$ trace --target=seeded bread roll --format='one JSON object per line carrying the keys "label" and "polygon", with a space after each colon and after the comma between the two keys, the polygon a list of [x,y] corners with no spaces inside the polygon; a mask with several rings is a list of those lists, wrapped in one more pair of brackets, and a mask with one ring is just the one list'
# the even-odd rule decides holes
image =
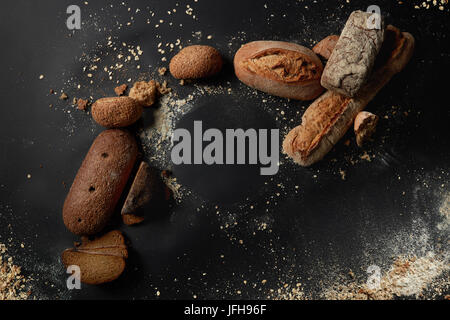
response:
{"label": "seeded bread roll", "polygon": [[377,55],[382,45],[384,37],[384,27],[382,18],[378,15],[380,18],[380,29],[374,28],[375,24],[372,24],[370,19],[375,14],[359,11],[354,11],[349,17],[343,30],[332,52],[324,69],[321,81],[321,85],[331,91],[334,91],[348,97],[354,97],[370,76]]}
{"label": "seeded bread roll", "polygon": [[118,278],[124,271],[126,264],[125,260],[128,256],[128,252],[122,235],[120,231],[112,231],[92,241],[84,240],[82,245],[70,249],[66,249],[62,254],[62,261],[66,268],[72,265],[80,267],[80,281],[84,283],[96,285],[112,281]]}
{"label": "seeded bread roll", "polygon": [[255,41],[243,45],[236,53],[234,59],[234,67],[236,75],[242,82],[251,87],[264,92],[281,97],[299,100],[310,100],[315,98],[323,92],[320,82],[323,67],[321,62],[317,55],[309,49],[299,45],[292,43],[277,41]]}
{"label": "seeded bread roll", "polygon": [[311,104],[302,117],[302,123],[290,131],[283,141],[283,151],[297,163],[303,166],[309,166],[322,159],[344,135],[353,122],[356,116],[375,96],[392,77],[403,69],[411,58],[414,48],[414,38],[410,33],[402,32],[392,26],[387,26],[386,31],[386,38],[375,65],[374,71],[369,80],[361,89],[354,98],[349,98],[334,91],[328,91]]}
{"label": "seeded bread roll", "polygon": [[223,64],[223,60],[218,50],[212,47],[204,45],[193,45],[184,48],[172,58],[169,65],[169,69],[172,76],[178,79],[196,79],[209,77],[218,73],[222,68]]}
{"label": "seeded bread roll", "polygon": [[123,191],[135,162],[138,154],[138,149],[137,144],[133,136],[127,131],[120,129],[112,129],[104,131],[95,139],[82,164],[76,176],[64,203],[63,210],[63,219],[66,226],[73,233],[79,235],[91,235],[101,231],[109,220]]}
{"label": "seeded bread roll", "polygon": [[110,128],[117,128],[126,127],[136,122],[141,117],[143,110],[142,106],[135,100],[129,97],[123,96],[118,97],[114,97],[102,98],[96,101],[92,106],[91,112],[94,120],[103,127]]}

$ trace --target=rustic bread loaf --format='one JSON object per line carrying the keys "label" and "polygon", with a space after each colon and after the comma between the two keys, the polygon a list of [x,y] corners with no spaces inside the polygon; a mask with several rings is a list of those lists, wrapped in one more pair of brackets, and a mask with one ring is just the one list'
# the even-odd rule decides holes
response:
{"label": "rustic bread loaf", "polygon": [[410,33],[402,32],[392,26],[387,26],[386,31],[386,39],[375,64],[374,71],[367,82],[354,98],[349,98],[336,92],[328,91],[320,97],[307,109],[302,118],[302,123],[288,133],[283,143],[283,151],[299,164],[303,166],[308,166],[320,160],[326,155],[345,133],[351,125],[356,117],[391,78],[405,67],[412,55],[414,47],[414,38]]}
{"label": "rustic bread loaf", "polygon": [[338,35],[330,35],[323,39],[313,47],[312,51],[326,60],[328,60],[335,47],[339,37]]}
{"label": "rustic bread loaf", "polygon": [[121,212],[123,221],[126,225],[131,225],[139,223],[143,221],[145,212],[150,212],[156,209],[158,205],[164,200],[164,185],[158,172],[155,168],[151,168],[146,162],[141,162],[141,163],[134,180],[126,199]]}
{"label": "rustic bread loaf", "polygon": [[370,23],[370,18],[375,14],[361,11],[354,11],[347,20],[346,24],[324,69],[321,81],[322,86],[329,90],[337,92],[348,97],[353,97],[368,79],[370,75],[377,55],[382,45],[384,37],[384,26],[382,17],[378,15],[380,19],[380,29]]}
{"label": "rustic bread loaf", "polygon": [[80,279],[83,283],[96,285],[112,281],[118,278],[124,271],[126,264],[125,260],[128,256],[128,254],[124,239],[120,231],[112,231],[92,241],[85,240],[81,246],[65,250],[62,254],[62,261],[66,268],[71,265],[77,265],[80,269]]}
{"label": "rustic bread loaf", "polygon": [[193,45],[184,48],[172,58],[169,65],[169,69],[172,76],[178,79],[196,79],[209,77],[219,73],[223,65],[223,60],[218,50],[210,46],[202,45]]}
{"label": "rustic bread loaf", "polygon": [[323,66],[316,54],[309,49],[296,44],[278,41],[255,41],[243,45],[236,53],[234,59],[234,67],[236,75],[242,82],[251,87],[267,93],[282,97],[299,100],[310,100],[315,98],[323,92],[320,82]]}
{"label": "rustic bread loaf", "polygon": [[101,98],[94,103],[91,110],[92,116],[95,121],[102,126],[108,128],[117,128],[129,126],[137,121],[141,117],[143,110],[142,106],[135,100],[129,97],[123,96],[118,97]]}
{"label": "rustic bread loaf", "polygon": [[131,133],[121,129],[112,129],[104,131],[95,139],[82,164],[76,176],[64,203],[63,212],[64,223],[69,230],[75,234],[82,235],[92,235],[102,230],[110,218],[126,184],[137,157],[138,153],[137,143]]}

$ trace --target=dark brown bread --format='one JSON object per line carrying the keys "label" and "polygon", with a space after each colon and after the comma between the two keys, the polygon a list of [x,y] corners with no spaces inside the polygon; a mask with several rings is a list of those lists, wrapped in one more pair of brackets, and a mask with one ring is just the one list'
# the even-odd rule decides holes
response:
{"label": "dark brown bread", "polygon": [[315,98],[322,93],[324,89],[320,86],[320,80],[323,68],[321,61],[314,52],[307,48],[296,44],[278,41],[255,41],[243,45],[236,53],[234,59],[234,67],[236,75],[242,82],[251,87],[277,96],[299,100],[310,100]]}
{"label": "dark brown bread", "polygon": [[82,243],[75,246],[74,250],[80,252],[95,254],[108,255],[117,256],[125,258],[128,258],[128,253],[127,248],[125,244],[125,240],[121,232],[117,230],[108,232],[104,235],[93,240],[90,240],[85,237],[82,238]]}
{"label": "dark brown bread", "polygon": [[123,191],[135,162],[138,154],[138,149],[137,144],[133,136],[128,131],[120,129],[112,129],[104,131],[95,139],[82,164],[76,176],[64,203],[63,212],[64,223],[69,230],[75,234],[80,235],[92,235],[102,230],[110,218]]}
{"label": "dark brown bread", "polygon": [[411,58],[414,48],[414,39],[412,35],[405,32],[401,32],[390,24],[386,29],[385,41],[375,63],[375,68],[367,83],[362,88],[354,98],[349,98],[336,92],[328,91],[311,104],[302,117],[302,123],[290,131],[283,142],[283,151],[296,162],[303,166],[308,166],[322,159],[340,139],[352,124],[357,114],[362,111],[365,107],[392,77],[403,69]]}
{"label": "dark brown bread", "polygon": [[328,60],[332,53],[337,42],[340,36],[336,35],[331,35],[323,39],[313,47],[312,51],[326,60]]}
{"label": "dark brown bread", "polygon": [[80,267],[81,282],[88,284],[92,284],[96,285],[112,281],[118,278],[124,270],[126,265],[125,260],[128,256],[127,249],[121,232],[116,230],[108,233],[92,241],[84,240],[82,244],[73,248],[65,250],[62,254],[62,261],[66,268],[71,265],[75,265]]}
{"label": "dark brown bread", "polygon": [[219,73],[223,65],[223,60],[218,50],[212,47],[204,45],[193,45],[184,48],[172,58],[169,65],[169,69],[172,76],[178,79],[195,79],[209,77]]}
{"label": "dark brown bread", "polygon": [[116,97],[102,98],[96,101],[92,106],[91,111],[93,119],[102,126],[108,128],[119,128],[128,126],[136,122],[141,117],[143,110],[142,106],[135,100],[129,97],[122,96],[120,97]]}
{"label": "dark brown bread", "polygon": [[129,192],[122,209],[122,214],[123,222],[128,225],[139,223],[143,221],[145,212],[150,212],[156,209],[157,205],[164,200],[164,185],[158,172],[155,168],[151,168],[147,163],[141,162],[140,166]]}
{"label": "dark brown bread", "polygon": [[62,257],[63,264],[67,267],[71,265],[76,265],[80,267],[81,277],[81,282],[88,284],[96,285],[116,280],[123,272],[126,265],[125,261],[122,257],[107,255],[97,255],[74,251],[73,249],[68,249],[63,252]]}

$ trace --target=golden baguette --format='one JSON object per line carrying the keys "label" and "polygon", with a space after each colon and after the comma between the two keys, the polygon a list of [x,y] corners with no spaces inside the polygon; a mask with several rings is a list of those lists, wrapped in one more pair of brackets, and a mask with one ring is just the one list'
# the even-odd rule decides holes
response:
{"label": "golden baguette", "polygon": [[411,34],[399,31],[395,26],[387,25],[385,32],[385,40],[375,63],[374,70],[367,82],[352,99],[332,91],[328,91],[313,102],[303,115],[301,124],[290,131],[283,141],[283,152],[289,156],[297,163],[303,166],[310,166],[323,158],[343,136],[352,124],[357,114],[362,111],[381,89],[389,82],[391,78],[405,67],[411,58],[414,48],[414,39]]}

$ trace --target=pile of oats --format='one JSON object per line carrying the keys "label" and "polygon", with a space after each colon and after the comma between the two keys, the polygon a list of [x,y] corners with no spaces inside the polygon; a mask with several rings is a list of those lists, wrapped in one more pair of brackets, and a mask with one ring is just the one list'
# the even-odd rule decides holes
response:
{"label": "pile of oats", "polygon": [[27,280],[21,273],[21,268],[13,264],[13,258],[7,255],[7,249],[5,245],[0,243],[0,300],[24,300],[29,298],[30,292],[27,291]]}

